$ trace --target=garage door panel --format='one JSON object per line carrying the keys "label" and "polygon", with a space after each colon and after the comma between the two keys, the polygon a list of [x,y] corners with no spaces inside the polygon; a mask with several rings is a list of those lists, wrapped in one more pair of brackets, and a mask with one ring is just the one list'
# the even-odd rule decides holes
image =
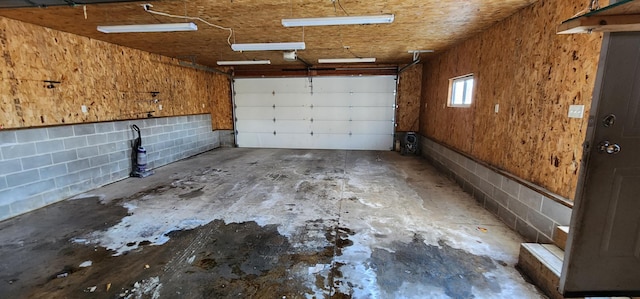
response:
{"label": "garage door panel", "polygon": [[287,133],[310,134],[313,130],[311,123],[307,121],[278,121],[274,122],[271,120],[248,120],[244,122],[242,130],[243,133],[266,133],[273,134],[274,130],[277,134],[280,133]]}
{"label": "garage door panel", "polygon": [[352,121],[350,127],[350,132],[353,134],[369,134],[372,132],[377,132],[383,134],[393,134],[394,131],[393,122],[389,121]]}
{"label": "garage door panel", "polygon": [[310,93],[311,89],[307,78],[287,78],[287,80],[283,80],[283,78],[253,78],[249,79],[238,79],[234,80],[234,89],[237,94],[247,93],[268,94],[272,94],[274,91],[276,94],[297,93]]}
{"label": "garage door panel", "polygon": [[314,137],[309,134],[288,134],[282,133],[278,134],[268,133],[238,133],[236,137],[237,141],[239,147],[260,148],[310,148],[311,140]]}
{"label": "garage door panel", "polygon": [[367,107],[389,107],[389,98],[394,96],[393,94],[385,93],[359,93],[357,94],[335,94],[328,97],[325,95],[317,95],[311,98],[311,103],[315,109],[315,107],[348,107],[352,106]]}
{"label": "garage door panel", "polygon": [[314,134],[344,134],[348,135],[350,133],[350,129],[351,121],[313,121],[312,128]]}
{"label": "garage door panel", "polygon": [[332,134],[314,134],[312,139],[314,148],[325,149],[338,149],[361,150],[390,150],[393,140],[393,135],[379,135],[375,134],[356,136],[358,135]]}
{"label": "garage door panel", "polygon": [[361,93],[353,96],[350,102],[351,106],[356,107],[382,107],[389,108],[394,106],[395,102],[390,103],[389,98],[395,98],[395,95],[392,93]]}
{"label": "garage door panel", "polygon": [[277,107],[282,107],[286,106],[293,107],[299,107],[310,106],[312,96],[310,93],[298,94],[281,94],[274,96],[266,96],[263,94],[253,94],[236,94],[235,99],[235,105],[243,107],[247,106],[256,107],[273,107],[274,104]]}
{"label": "garage door panel", "polygon": [[374,93],[395,91],[396,85],[395,76],[365,76],[361,77],[322,77],[314,78],[313,83],[313,89],[314,93],[336,93],[365,92]]}
{"label": "garage door panel", "polygon": [[312,141],[314,148],[325,149],[351,149],[351,137],[347,134],[314,134]]}
{"label": "garage door panel", "polygon": [[365,150],[390,150],[393,138],[393,135],[378,135],[374,134],[357,136],[352,135],[334,134],[316,134],[312,135],[288,134],[250,133],[237,134],[238,146],[243,147],[272,148],[293,148],[332,149]]}
{"label": "garage door panel", "polygon": [[235,111],[236,118],[243,121],[248,120],[263,120],[268,119],[272,120],[274,118],[274,114],[273,110],[266,109],[262,107],[237,107]]}
{"label": "garage door panel", "polygon": [[313,117],[314,121],[330,121],[328,120],[337,121],[349,121],[351,112],[348,108],[339,109],[330,107],[314,107],[311,112],[311,117]]}
{"label": "garage door panel", "polygon": [[356,134],[368,134],[372,132],[378,132],[382,134],[393,134],[393,123],[390,121],[314,121],[310,129],[316,134]]}
{"label": "garage door panel", "polygon": [[275,109],[273,109],[273,114],[276,120],[309,120],[312,115],[310,109],[306,107],[303,108],[299,107],[278,107]]}
{"label": "garage door panel", "polygon": [[309,134],[313,130],[311,122],[306,120],[287,120],[281,121],[279,120],[275,122],[275,129],[277,134],[284,133],[290,133]]}
{"label": "garage door panel", "polygon": [[271,132],[271,133],[275,130],[275,126],[272,120],[246,120],[243,124],[243,129],[242,127],[243,132],[262,133],[267,133]]}
{"label": "garage door panel", "polygon": [[351,107],[340,109],[332,107],[314,107],[312,110],[311,116],[314,120],[323,121],[334,120],[338,121],[345,120],[350,120],[354,121],[358,120],[362,120],[366,121],[371,120],[393,120],[394,116],[394,111],[388,107]]}
{"label": "garage door panel", "polygon": [[236,79],[236,91],[234,99],[236,118],[237,144],[242,147],[287,148],[322,149],[389,150],[393,144],[395,105],[395,77],[330,77],[314,78],[312,94],[307,78]]}
{"label": "garage door panel", "polygon": [[314,108],[319,107],[348,107],[349,105],[350,95],[345,95],[337,94],[334,96],[329,97],[324,94],[315,94],[311,99],[311,103]]}
{"label": "garage door panel", "polygon": [[360,107],[356,108],[351,108],[351,119],[354,121],[361,121],[382,120],[388,120],[390,121],[394,119],[394,111],[386,107]]}

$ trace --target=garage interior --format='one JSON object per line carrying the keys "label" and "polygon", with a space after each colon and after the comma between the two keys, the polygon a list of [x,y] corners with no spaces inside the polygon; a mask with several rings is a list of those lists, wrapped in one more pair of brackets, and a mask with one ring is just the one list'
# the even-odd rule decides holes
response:
{"label": "garage interior", "polygon": [[[562,274],[570,270],[563,251],[579,248],[572,213],[587,181],[586,158],[598,100],[610,31],[637,31],[638,1],[534,0],[488,1],[351,0],[227,1],[195,0],[122,1],[16,0],[0,2],[1,75],[0,151],[0,298],[561,298],[569,296],[640,296],[640,281],[630,272],[612,277],[635,285],[635,289],[572,290]],[[107,33],[111,26],[186,23],[187,28],[150,32]],[[613,14],[608,21],[589,25],[596,12]],[[310,19],[315,22],[357,22],[338,25],[289,24]],[[139,127],[143,149],[132,149],[138,136],[132,125]],[[144,177],[130,177],[144,163]],[[455,83],[472,84],[457,90]]]}

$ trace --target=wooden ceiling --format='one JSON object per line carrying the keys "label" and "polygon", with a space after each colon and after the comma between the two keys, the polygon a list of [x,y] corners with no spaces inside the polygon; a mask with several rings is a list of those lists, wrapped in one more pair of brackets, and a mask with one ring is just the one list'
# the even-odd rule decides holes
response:
{"label": "wooden ceiling", "polygon": [[[160,0],[153,1],[105,4],[35,8],[0,9],[2,16],[112,43],[214,67],[217,60],[237,60],[270,59],[273,65],[292,66],[301,66],[301,61],[288,62],[283,59],[281,51],[257,52],[234,52],[227,43],[228,31],[217,29],[197,21],[198,31],[192,32],[106,34],[96,31],[97,25],[112,25],[185,22],[181,20],[154,15],[144,11],[142,4],[151,2],[153,10],[182,16],[199,17],[211,23],[234,29],[231,43],[293,42],[306,41],[306,49],[297,52],[299,57],[316,66],[319,58],[377,57],[377,64],[407,64],[413,60],[409,50],[429,50],[442,51],[463,40],[472,36],[537,0],[382,0],[378,1],[364,0],[218,0]],[[344,16],[353,15],[395,14],[395,21],[391,24],[284,28],[281,24],[281,18]],[[434,54],[422,54],[423,59]]]}

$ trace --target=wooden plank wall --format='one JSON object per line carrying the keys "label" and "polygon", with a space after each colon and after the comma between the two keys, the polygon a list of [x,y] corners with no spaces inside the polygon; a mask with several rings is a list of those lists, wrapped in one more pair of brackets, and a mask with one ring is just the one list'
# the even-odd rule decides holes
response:
{"label": "wooden plank wall", "polygon": [[[421,108],[421,133],[429,137],[567,198],[573,199],[577,183],[578,171],[599,58],[602,34],[576,35],[555,35],[557,25],[585,8],[587,1],[579,0],[558,1],[541,0],[504,20],[480,34],[429,60],[424,66],[423,93]],[[474,73],[476,84],[474,103],[471,108],[446,108],[449,78]],[[585,105],[586,110],[584,119],[571,119],[567,117],[568,109],[571,104]],[[494,107],[499,103],[499,113],[494,113]]]}
{"label": "wooden plank wall", "polygon": [[[212,83],[214,87],[212,111],[212,128],[215,130],[234,130],[232,101],[231,88],[231,80],[224,75],[216,74]],[[231,68],[224,68],[219,70],[229,73]]]}
{"label": "wooden plank wall", "polygon": [[420,104],[422,85],[422,66],[419,64],[406,69],[399,77],[397,106],[398,104],[397,115],[397,124],[396,131],[401,132],[413,131],[416,132],[419,130],[419,118]]}
{"label": "wooden plank wall", "polygon": [[[218,89],[228,88],[225,76],[179,66],[177,60],[153,54],[5,18],[0,18],[0,49],[2,57],[0,64],[0,128],[5,129],[142,118],[146,118],[150,110],[155,117],[196,114],[214,112],[213,119],[226,119],[230,117],[225,109],[213,109],[212,105],[222,99],[213,100]],[[44,80],[61,81],[53,88],[47,88]],[[153,101],[151,91],[158,91],[157,102]],[[81,111],[84,104],[87,108],[87,113]]]}

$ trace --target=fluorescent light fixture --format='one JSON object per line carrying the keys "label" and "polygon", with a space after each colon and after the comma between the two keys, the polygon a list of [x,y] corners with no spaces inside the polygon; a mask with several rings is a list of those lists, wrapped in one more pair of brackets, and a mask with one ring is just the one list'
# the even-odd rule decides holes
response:
{"label": "fluorescent light fixture", "polygon": [[193,31],[197,30],[197,25],[194,23],[163,23],[161,24],[148,24],[126,25],[102,26],[97,26],[97,30],[104,33],[128,33],[151,32],[163,32],[186,31]]}
{"label": "fluorescent light fixture", "polygon": [[318,63],[371,63],[376,61],[376,58],[340,58],[336,59],[318,59]]}
{"label": "fluorescent light fixture", "polygon": [[285,27],[316,26],[346,25],[354,25],[377,24],[386,24],[394,22],[394,14],[388,14],[386,15],[364,16],[329,17],[315,18],[285,19],[282,19],[282,25]]}
{"label": "fluorescent light fixture", "polygon": [[267,51],[290,50],[304,50],[306,46],[304,42],[285,42],[281,43],[258,43],[236,44],[231,45],[232,50],[237,51]]}
{"label": "fluorescent light fixture", "polygon": [[244,60],[240,61],[217,61],[218,66],[219,65],[262,65],[271,64],[270,60]]}

